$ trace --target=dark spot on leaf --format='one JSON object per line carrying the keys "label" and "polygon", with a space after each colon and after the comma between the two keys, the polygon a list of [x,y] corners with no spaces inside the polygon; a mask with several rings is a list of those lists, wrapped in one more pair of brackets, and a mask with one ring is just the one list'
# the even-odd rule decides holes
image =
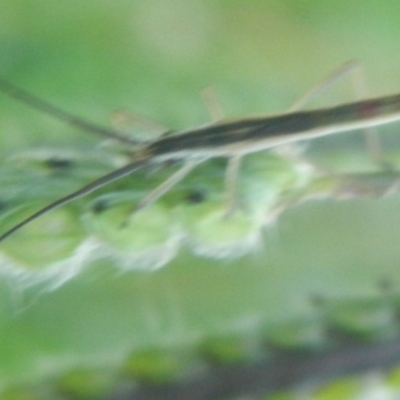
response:
{"label": "dark spot on leaf", "polygon": [[326,305],[327,304],[327,300],[323,295],[319,294],[312,294],[308,299],[311,305],[318,308],[318,307],[322,307]]}
{"label": "dark spot on leaf", "polygon": [[70,169],[71,168],[73,164],[72,160],[64,158],[53,157],[51,158],[50,158],[45,161],[45,165],[50,169],[58,171]]}
{"label": "dark spot on leaf", "polygon": [[0,200],[0,213],[4,212],[7,208],[7,203],[4,201]]}
{"label": "dark spot on leaf", "polygon": [[206,198],[206,195],[204,191],[202,190],[192,190],[187,194],[186,199],[187,202],[193,204],[198,204],[204,202]]}
{"label": "dark spot on leaf", "polygon": [[103,199],[101,199],[95,201],[92,206],[91,209],[94,214],[99,214],[103,212],[108,209],[109,205],[108,202]]}
{"label": "dark spot on leaf", "polygon": [[379,290],[385,293],[388,292],[392,291],[394,289],[394,285],[392,280],[388,277],[387,277],[380,279],[378,282],[378,286]]}

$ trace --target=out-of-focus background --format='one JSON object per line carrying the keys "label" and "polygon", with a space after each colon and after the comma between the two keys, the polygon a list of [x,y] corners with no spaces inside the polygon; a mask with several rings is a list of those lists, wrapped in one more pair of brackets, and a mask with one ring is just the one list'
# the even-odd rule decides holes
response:
{"label": "out-of-focus background", "polygon": [[[2,0],[0,4],[0,76],[69,111],[101,124],[108,124],[111,113],[116,109],[125,108],[155,120],[173,130],[185,129],[208,122],[210,117],[200,95],[201,90],[212,85],[228,117],[283,111],[315,84],[347,61],[356,60],[363,66],[371,97],[400,91],[400,2],[363,0],[358,2],[305,0],[225,1],[198,0],[94,1]],[[102,275],[94,279],[96,273],[76,279],[55,291],[25,301],[24,294],[8,283],[2,284],[2,302],[0,306],[0,388],[20,380],[30,382],[79,365],[119,365],[127,352],[148,345],[185,342],[190,343],[211,333],[250,332],[269,320],[278,321],[306,317],[313,313],[306,302],[309,296],[327,293],[347,297],[375,293],[380,281],[389,280],[396,284],[400,282],[398,241],[400,237],[399,200],[394,197],[379,203],[333,205],[328,202],[300,208],[279,220],[269,231],[261,250],[241,260],[206,261],[184,254],[175,262],[152,274]],[[97,140],[27,108],[0,94],[0,154],[3,159],[32,148],[73,146],[90,150]],[[313,102],[312,107],[354,100],[349,80],[345,79]],[[339,138],[327,138],[323,146],[346,146],[348,138],[342,134]],[[397,124],[379,129],[383,133],[398,130]]]}

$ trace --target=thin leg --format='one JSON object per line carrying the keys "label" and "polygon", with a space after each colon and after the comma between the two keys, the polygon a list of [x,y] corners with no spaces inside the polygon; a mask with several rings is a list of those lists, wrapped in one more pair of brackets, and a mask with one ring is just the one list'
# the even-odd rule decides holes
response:
{"label": "thin leg", "polygon": [[291,106],[287,111],[289,113],[297,111],[302,108],[311,101],[320,95],[344,77],[352,73],[352,80],[357,92],[357,97],[362,96],[358,91],[359,88],[356,88],[354,71],[360,70],[360,65],[355,62],[347,62],[321,81],[308,91]]}
{"label": "thin leg", "polygon": [[[226,206],[226,216],[228,217],[232,215],[235,211],[237,209],[238,203],[236,192],[238,179],[238,174],[241,162],[241,156],[235,156],[228,159],[228,163],[225,174]],[[202,96],[205,104],[212,118],[213,123],[223,120],[225,117],[223,110],[215,92],[212,87],[207,87],[202,92]]]}
{"label": "thin leg", "polygon": [[[383,163],[383,152],[382,147],[377,130],[376,128],[370,128],[372,127],[364,129],[365,140],[368,153],[373,161],[379,164]],[[353,84],[357,98],[357,100],[365,99],[368,95],[366,82],[364,70],[362,69],[361,65],[357,64],[354,69],[352,76]]]}
{"label": "thin leg", "polygon": [[[339,80],[348,75],[351,75],[352,84],[354,89],[357,101],[367,97],[368,93],[367,93],[364,73],[360,64],[353,61],[345,64],[315,86],[294,103],[287,111],[288,113],[296,111],[300,109],[323,92],[339,81]],[[365,132],[365,140],[368,153],[374,162],[380,163],[382,159],[382,151],[379,137],[375,128],[368,128],[364,130]]]}
{"label": "thin leg", "polygon": [[130,210],[122,226],[126,226],[128,224],[130,216],[140,210],[147,207],[156,201],[170,190],[183,179],[198,165],[206,159],[197,159],[186,162],[182,167],[166,180],[152,191]]}
{"label": "thin leg", "polygon": [[[226,216],[229,217],[234,213],[238,206],[238,202],[236,193],[238,178],[238,174],[242,157],[240,156],[235,156],[228,159],[228,163],[225,174],[226,206]],[[212,87],[208,87],[202,91],[202,95],[205,104],[212,118],[213,123],[224,119],[225,116],[220,103]]]}
{"label": "thin leg", "polygon": [[[146,142],[152,141],[157,139],[168,131],[168,129],[157,122],[131,112],[127,110],[122,109],[118,110],[111,115],[111,122],[114,127],[119,131],[124,132],[131,133],[132,128],[136,128],[136,132],[134,131],[134,135],[136,140]],[[138,127],[140,130],[138,132]],[[135,133],[138,133],[136,136]]]}
{"label": "thin leg", "polygon": [[236,191],[238,178],[238,172],[240,167],[242,156],[235,156],[230,158],[229,158],[225,176],[226,194],[227,216],[231,216],[238,206],[237,201]]}
{"label": "thin leg", "polygon": [[212,120],[212,122],[217,122],[222,120],[226,117],[225,116],[224,112],[215,92],[212,87],[207,87],[201,92],[203,99],[204,102],[208,111],[211,116]]}

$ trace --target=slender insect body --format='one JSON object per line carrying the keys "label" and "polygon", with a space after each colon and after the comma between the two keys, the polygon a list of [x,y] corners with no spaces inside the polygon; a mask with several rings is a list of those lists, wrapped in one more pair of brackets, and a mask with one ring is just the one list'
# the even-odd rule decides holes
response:
{"label": "slender insect body", "polygon": [[230,157],[234,155],[244,155],[297,141],[313,139],[322,136],[380,125],[400,120],[400,95],[390,96],[322,109],[271,116],[267,117],[247,118],[210,125],[200,128],[180,133],[160,139],[147,147],[148,152],[156,158],[166,160],[175,158],[182,159],[193,156],[216,157]]}
{"label": "slender insect body", "polygon": [[[222,121],[161,138],[152,143],[146,145],[133,154],[133,161],[127,165],[115,170],[78,190],[48,205],[10,229],[0,237],[0,241],[4,239],[38,217],[50,211],[141,169],[159,163],[180,161],[184,163],[183,167],[157,188],[141,203],[139,208],[149,205],[168,191],[200,163],[210,158],[221,157],[230,158],[227,170],[228,192],[232,195],[241,157],[247,154],[270,149],[277,146],[299,141],[308,140],[327,135],[380,125],[400,120],[400,94],[355,102],[328,108],[300,112],[289,112],[279,115],[265,116]],[[69,114],[0,79],[0,90],[26,104],[77,128],[125,143],[129,148],[133,148],[140,143],[117,132],[86,121]],[[351,70],[352,64],[347,64],[332,77],[332,81]],[[319,91],[314,89],[291,108],[292,111]]]}

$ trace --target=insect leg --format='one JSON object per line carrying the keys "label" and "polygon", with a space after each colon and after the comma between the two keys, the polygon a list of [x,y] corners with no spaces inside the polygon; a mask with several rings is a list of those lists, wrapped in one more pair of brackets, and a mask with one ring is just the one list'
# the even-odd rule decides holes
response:
{"label": "insect leg", "polygon": [[[364,72],[361,65],[358,62],[352,61],[344,64],[316,85],[295,102],[287,111],[288,113],[297,111],[303,107],[346,76],[350,75],[356,99],[361,100],[367,96],[367,92]],[[382,159],[382,150],[378,135],[375,128],[364,128],[365,136],[365,140],[368,153],[374,162],[380,163]]]}
{"label": "insect leg", "polygon": [[[133,133],[135,137],[135,140],[141,141],[144,143],[156,140],[157,139],[162,136],[169,131],[169,129],[155,121],[154,121],[135,113],[133,113],[127,110],[122,109],[114,112],[111,116],[111,122],[114,127],[120,132],[126,132],[132,136],[132,127],[137,129],[133,129]],[[137,127],[138,128],[142,131],[138,131]]]}
{"label": "insect leg", "polygon": [[[372,161],[378,164],[384,164],[383,157],[383,151],[379,136],[376,128],[370,127],[364,129],[365,141],[368,153]],[[363,99],[367,97],[368,93],[364,70],[360,64],[356,63],[356,64],[352,72],[352,77],[353,85],[357,101]]]}
{"label": "insect leg", "polygon": [[[226,216],[232,215],[238,207],[238,201],[236,193],[238,179],[238,175],[242,156],[236,155],[229,158],[225,174],[226,206]],[[207,87],[202,91],[202,95],[205,104],[212,118],[213,122],[217,122],[223,120],[225,117],[222,107],[212,87]]]}
{"label": "insect leg", "polygon": [[205,160],[205,158],[197,159],[188,161],[177,171],[161,184],[153,190],[131,209],[122,225],[122,226],[126,226],[129,221],[129,217],[138,211],[149,206],[169,191],[182,180],[198,165]]}
{"label": "insect leg", "polygon": [[228,165],[227,165],[225,178],[226,194],[227,216],[231,215],[236,209],[238,205],[236,193],[237,184],[238,178],[238,174],[241,163],[242,156],[237,155],[228,159]]}
{"label": "insect leg", "polygon": [[201,94],[204,102],[213,122],[218,122],[224,119],[225,118],[225,114],[215,92],[211,86],[208,87],[202,90]]}
{"label": "insect leg", "polygon": [[[287,113],[298,111],[306,105],[311,101],[319,96],[324,92],[335,84],[340,80],[346,76],[351,74],[354,86],[355,84],[355,71],[360,69],[360,65],[356,62],[352,61],[346,63],[319,82],[309,90],[301,97],[294,103],[291,106],[287,111]],[[358,97],[362,95],[359,92]]]}

